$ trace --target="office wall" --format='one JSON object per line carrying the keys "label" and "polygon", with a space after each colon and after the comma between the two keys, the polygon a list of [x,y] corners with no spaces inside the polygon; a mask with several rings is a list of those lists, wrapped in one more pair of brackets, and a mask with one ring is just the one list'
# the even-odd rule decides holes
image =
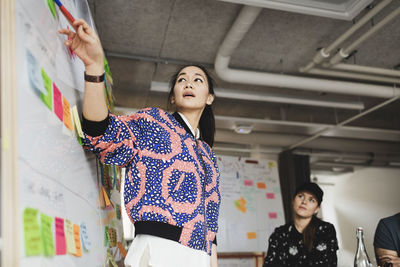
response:
{"label": "office wall", "polygon": [[338,236],[340,249],[338,253],[339,261],[339,266],[353,266],[353,262],[357,244],[355,232],[356,227],[360,226],[364,228],[364,238],[366,245],[367,251],[371,261],[375,262],[375,257],[373,247],[373,240],[375,230],[380,218],[390,216],[400,211],[400,169],[376,168],[357,168],[354,173],[346,174],[338,176],[323,176],[317,175],[318,181],[325,193],[324,200],[322,205],[321,214],[324,220],[332,222],[336,228]]}

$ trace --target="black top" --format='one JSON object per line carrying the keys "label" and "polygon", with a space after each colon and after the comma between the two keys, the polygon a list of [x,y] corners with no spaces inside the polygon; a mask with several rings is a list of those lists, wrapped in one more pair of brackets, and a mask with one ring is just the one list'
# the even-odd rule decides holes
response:
{"label": "black top", "polygon": [[312,250],[309,252],[305,247],[303,240],[303,235],[299,233],[293,223],[286,224],[276,228],[269,238],[269,245],[267,255],[264,263],[264,267],[283,267],[287,266],[294,267],[308,267],[319,266],[328,267],[337,266],[337,257],[336,252],[338,248],[335,227],[330,223],[318,220]]}
{"label": "black top", "polygon": [[395,251],[397,252],[398,256],[400,256],[400,213],[397,214],[380,220],[376,229],[374,239],[374,247]]}

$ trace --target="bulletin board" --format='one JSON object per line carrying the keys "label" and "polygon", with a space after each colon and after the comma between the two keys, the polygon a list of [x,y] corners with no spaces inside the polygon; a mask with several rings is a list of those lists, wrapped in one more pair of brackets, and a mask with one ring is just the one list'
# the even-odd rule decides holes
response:
{"label": "bulletin board", "polygon": [[218,248],[218,252],[265,252],[268,247],[268,238],[277,226],[284,224],[284,217],[282,200],[277,165],[276,161],[270,160],[253,160],[248,158],[244,158],[227,156],[218,156],[218,166],[220,171],[221,201],[219,224],[219,228],[217,236]]}
{"label": "bulletin board", "polygon": [[[8,22],[13,26],[9,29],[15,39],[13,51],[13,57],[7,58],[10,68],[15,68],[15,76],[6,77],[15,81],[15,87],[9,88],[1,87],[2,92],[9,92],[11,88],[16,96],[9,99],[15,121],[11,131],[2,131],[2,165],[6,154],[13,152],[7,167],[11,169],[14,181],[8,189],[11,192],[2,198],[2,208],[8,202],[12,209],[2,214],[2,230],[16,233],[3,236],[2,244],[7,247],[7,254],[2,254],[2,262],[10,266],[98,266],[113,265],[124,257],[124,245],[122,229],[120,185],[121,171],[113,166],[104,166],[99,163],[94,155],[84,152],[81,146],[80,109],[83,97],[84,81],[83,77],[84,65],[73,52],[65,47],[64,42],[67,37],[58,33],[59,28],[72,28],[52,0],[16,0],[8,11],[12,14]],[[83,0],[60,0],[74,18],[83,18],[95,29],[87,1]],[[111,74],[106,67],[107,89],[111,86]],[[2,112],[2,120],[11,115]],[[2,193],[6,190],[2,182]]]}

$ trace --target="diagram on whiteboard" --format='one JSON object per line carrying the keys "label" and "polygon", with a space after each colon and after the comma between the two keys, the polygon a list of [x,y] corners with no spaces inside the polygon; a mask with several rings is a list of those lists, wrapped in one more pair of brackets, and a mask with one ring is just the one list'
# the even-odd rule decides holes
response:
{"label": "diagram on whiteboard", "polygon": [[228,156],[218,156],[218,164],[221,175],[220,180],[222,201],[221,199],[221,205],[219,223],[219,229],[217,237],[218,241],[218,250],[221,252],[259,252],[267,250],[267,242],[269,236],[277,226],[284,224],[284,217],[282,200],[277,165],[275,161],[269,160],[253,160],[245,158],[232,157]]}

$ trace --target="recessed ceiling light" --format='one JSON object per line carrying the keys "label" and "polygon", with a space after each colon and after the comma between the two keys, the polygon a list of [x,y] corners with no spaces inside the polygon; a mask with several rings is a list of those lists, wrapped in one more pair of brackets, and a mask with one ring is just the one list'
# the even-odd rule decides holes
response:
{"label": "recessed ceiling light", "polygon": [[251,133],[253,126],[249,125],[237,125],[239,126],[235,126],[234,131],[239,134],[247,134]]}

